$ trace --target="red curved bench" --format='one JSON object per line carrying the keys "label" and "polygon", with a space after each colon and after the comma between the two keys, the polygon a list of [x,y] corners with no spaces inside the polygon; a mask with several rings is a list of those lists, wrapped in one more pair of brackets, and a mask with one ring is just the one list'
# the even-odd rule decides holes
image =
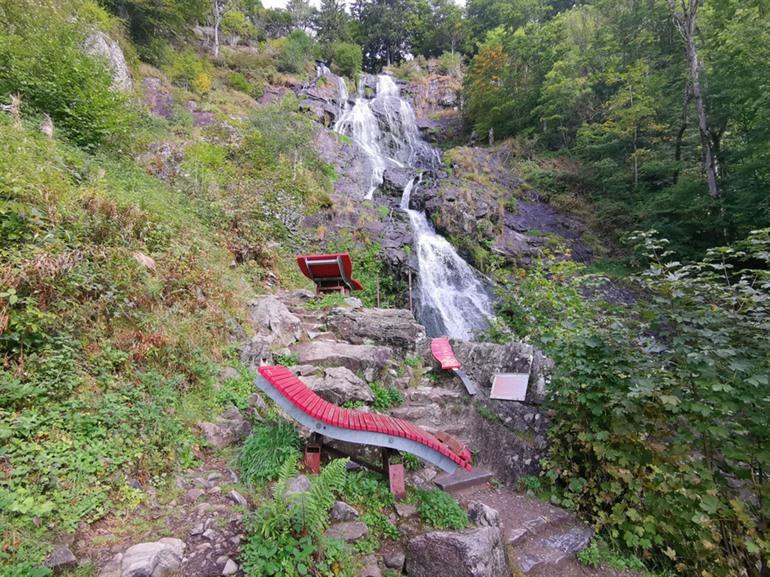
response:
{"label": "red curved bench", "polygon": [[259,375],[255,384],[297,421],[307,428],[326,437],[354,443],[390,448],[411,453],[452,474],[459,466],[472,471],[470,451],[446,434],[439,434],[439,439],[410,422],[384,415],[342,408],[324,400],[306,386],[297,376],[284,366],[263,366],[258,369]]}
{"label": "red curved bench", "polygon": [[451,370],[460,378],[470,395],[474,395],[478,392],[475,384],[462,369],[462,364],[456,357],[449,341],[449,337],[432,338],[431,347],[431,351],[434,357],[440,364],[442,369],[447,370]]}
{"label": "red curved bench", "polygon": [[315,283],[317,292],[345,292],[364,289],[360,282],[352,277],[352,262],[348,253],[335,253],[334,254],[302,255],[296,257],[298,265],[303,274]]}

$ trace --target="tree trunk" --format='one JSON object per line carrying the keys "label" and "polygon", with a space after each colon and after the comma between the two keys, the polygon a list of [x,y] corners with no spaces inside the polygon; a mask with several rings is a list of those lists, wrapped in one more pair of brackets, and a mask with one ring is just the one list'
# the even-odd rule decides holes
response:
{"label": "tree trunk", "polygon": [[219,49],[220,45],[219,38],[219,30],[221,18],[222,10],[219,0],[213,0],[213,10],[214,20],[213,25],[214,31],[214,35],[213,56],[218,59],[219,53]]}
{"label": "tree trunk", "polygon": [[703,149],[703,163],[706,174],[709,193],[712,198],[718,199],[720,195],[718,181],[718,162],[706,111],[700,75],[701,68],[695,43],[696,27],[696,16],[700,0],[680,0],[681,6],[681,11],[677,9],[676,0],[667,0],[676,26],[685,41],[689,73],[692,86],[692,91],[695,101],[699,128]]}

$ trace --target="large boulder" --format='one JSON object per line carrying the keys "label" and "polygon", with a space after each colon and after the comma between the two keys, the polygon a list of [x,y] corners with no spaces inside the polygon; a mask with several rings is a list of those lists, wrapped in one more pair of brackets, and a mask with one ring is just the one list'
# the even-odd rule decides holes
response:
{"label": "large boulder", "polygon": [[87,36],[83,45],[84,51],[91,56],[104,59],[112,75],[113,79],[112,87],[116,90],[124,92],[130,92],[133,88],[133,81],[123,52],[119,44],[103,32],[96,30]]}
{"label": "large boulder", "polygon": [[348,401],[372,402],[374,398],[370,387],[350,370],[344,367],[332,367],[325,369],[323,378],[317,377],[305,377],[306,384],[322,398],[334,404],[341,405]]}
{"label": "large boulder", "polygon": [[418,323],[410,311],[405,309],[389,309],[363,308],[355,310],[337,309],[329,316],[327,323],[330,328],[343,339],[355,344],[368,344],[385,345],[409,354],[421,350],[427,341],[425,327]]}
{"label": "large boulder", "polygon": [[500,528],[495,527],[479,527],[458,532],[438,531],[416,536],[408,542],[406,556],[406,572],[411,577],[510,577],[511,573],[506,561]]}
{"label": "large boulder", "polygon": [[268,295],[255,300],[249,303],[249,320],[259,336],[267,337],[272,342],[285,347],[297,341],[302,336],[302,324],[300,319],[289,311],[285,304],[272,295]]}
{"label": "large boulder", "polygon": [[178,539],[170,538],[164,538],[156,542],[140,543],[129,548],[122,554],[116,555],[100,573],[98,577],[171,577],[179,575],[186,543]]}
{"label": "large boulder", "polygon": [[369,345],[360,345],[334,341],[316,341],[305,343],[295,344],[291,349],[298,357],[299,363],[330,367],[337,366],[343,366],[353,371],[362,370],[369,368],[381,369],[386,365],[388,360],[393,357],[393,350],[389,347]]}

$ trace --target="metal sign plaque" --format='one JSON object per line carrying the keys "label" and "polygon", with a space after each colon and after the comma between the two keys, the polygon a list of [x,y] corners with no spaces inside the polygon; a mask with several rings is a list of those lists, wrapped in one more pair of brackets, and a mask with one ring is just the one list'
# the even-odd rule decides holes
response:
{"label": "metal sign plaque", "polygon": [[529,378],[529,373],[501,373],[494,376],[490,397],[491,399],[515,401],[525,401]]}

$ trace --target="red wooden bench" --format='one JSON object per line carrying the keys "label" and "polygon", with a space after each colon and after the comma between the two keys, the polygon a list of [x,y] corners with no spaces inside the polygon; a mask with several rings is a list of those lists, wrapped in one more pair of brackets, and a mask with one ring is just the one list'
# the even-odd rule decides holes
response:
{"label": "red wooden bench", "polygon": [[336,253],[335,254],[301,255],[296,257],[300,269],[304,275],[315,283],[317,293],[334,292],[340,292],[347,294],[353,290],[363,290],[361,283],[352,277],[352,262],[348,253]]}
{"label": "red wooden bench", "polygon": [[307,387],[294,373],[284,366],[263,366],[258,369],[259,375],[255,384],[294,419],[312,432],[332,439],[364,445],[378,446],[388,450],[409,452],[451,474],[459,467],[472,471],[471,455],[467,448],[446,433],[438,433],[434,436],[408,421],[380,414],[342,408],[324,400]]}
{"label": "red wooden bench", "polygon": [[431,351],[434,357],[440,364],[442,369],[447,370],[451,370],[460,378],[470,395],[475,395],[477,392],[477,387],[462,369],[462,364],[456,357],[448,338],[449,337],[432,338],[431,347]]}

